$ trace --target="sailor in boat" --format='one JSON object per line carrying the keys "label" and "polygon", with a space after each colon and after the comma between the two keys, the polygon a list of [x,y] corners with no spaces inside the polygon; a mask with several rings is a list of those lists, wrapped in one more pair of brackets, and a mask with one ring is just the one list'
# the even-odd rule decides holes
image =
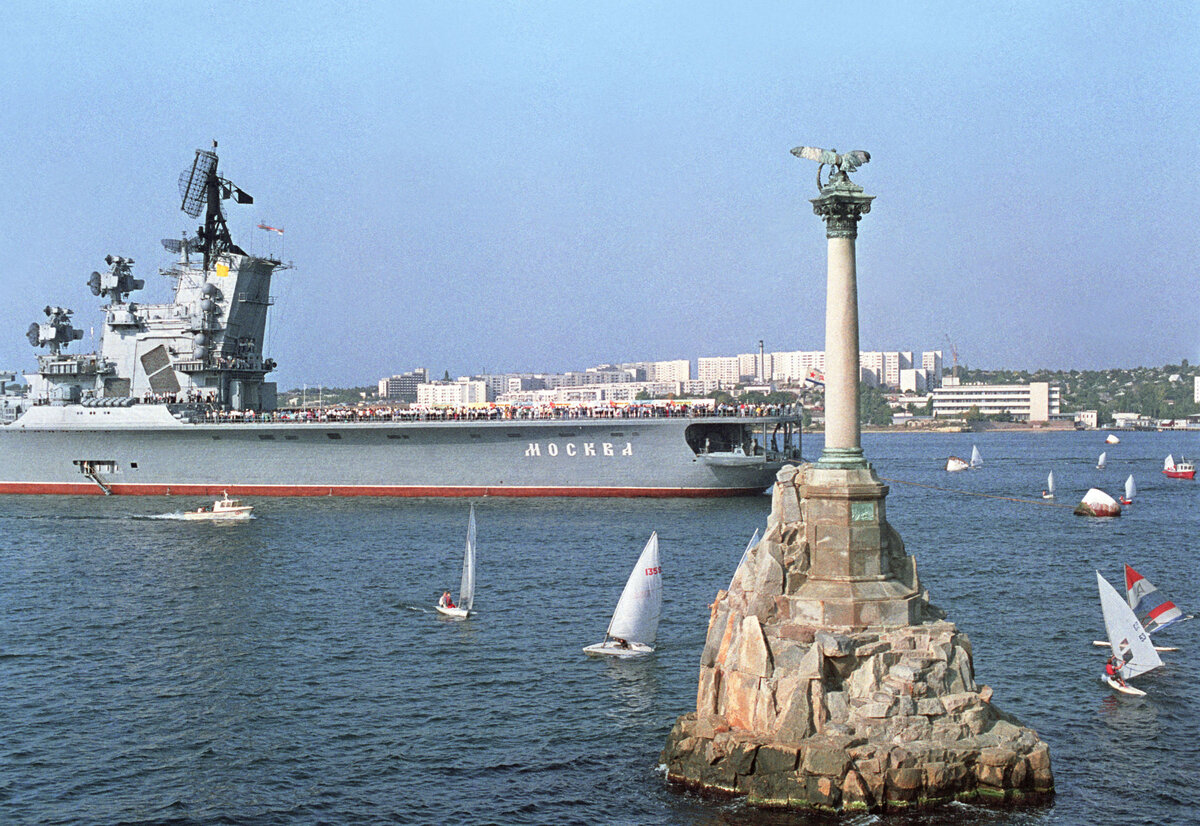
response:
{"label": "sailor in boat", "polygon": [[1111,655],[1107,661],[1105,667],[1106,674],[1109,678],[1124,688],[1127,684],[1121,675],[1122,664],[1117,659],[1115,655]]}
{"label": "sailor in boat", "polygon": [[439,606],[443,608],[453,609],[457,606],[453,603],[452,597],[449,591],[444,592],[439,601]]}
{"label": "sailor in boat", "polygon": [[622,649],[628,649],[629,647],[627,640],[620,638],[613,638],[617,646]]}

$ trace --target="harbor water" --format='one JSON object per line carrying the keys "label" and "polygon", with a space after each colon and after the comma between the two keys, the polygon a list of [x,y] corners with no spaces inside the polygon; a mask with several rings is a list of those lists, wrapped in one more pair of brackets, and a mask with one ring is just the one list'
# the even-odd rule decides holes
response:
{"label": "harbor water", "polygon": [[[712,599],[729,581],[749,535],[766,524],[770,497],[725,500],[475,499],[478,527],[477,615],[464,622],[442,620],[432,609],[443,590],[457,591],[469,503],[451,499],[254,499],[256,519],[226,526],[171,518],[205,502],[191,497],[0,497],[0,824],[178,823],[777,824],[824,822],[819,817],[759,812],[736,801],[707,799],[667,787],[657,763],[667,732],[678,715],[694,709],[699,660]],[[1137,680],[1147,698],[1120,697],[1100,682],[1106,652],[1090,644],[1104,634],[1093,571],[1099,570],[1123,593],[1122,562],[1131,564],[1187,612],[1200,609],[1196,540],[1200,533],[1200,482],[1165,479],[1162,459],[1200,453],[1200,436],[1178,433],[1122,433],[1120,445],[1104,445],[1104,432],[1041,434],[866,434],[863,446],[880,476],[892,481],[887,508],[936,604],[972,639],[977,680],[995,688],[994,703],[1037,730],[1051,748],[1058,794],[1048,807],[999,811],[958,804],[914,817],[854,816],[852,823],[1049,824],[1186,822],[1199,806],[1200,706],[1194,699],[1200,656],[1200,622],[1185,622],[1158,637],[1182,650],[1164,655],[1166,666]],[[665,601],[657,654],[640,660],[604,661],[584,657],[580,648],[600,640],[630,568],[653,530],[660,536]],[[1118,519],[1076,518],[1070,509],[1092,485],[1118,496],[1130,472],[1138,484],[1137,501]],[[942,470],[947,455],[969,456],[974,443],[984,456],[982,469],[950,474]],[[1048,472],[1055,472],[1059,498],[1050,506],[1040,496]],[[820,436],[806,438],[805,456],[819,454]],[[1108,452],[1107,469],[1095,469],[1100,451]]]}

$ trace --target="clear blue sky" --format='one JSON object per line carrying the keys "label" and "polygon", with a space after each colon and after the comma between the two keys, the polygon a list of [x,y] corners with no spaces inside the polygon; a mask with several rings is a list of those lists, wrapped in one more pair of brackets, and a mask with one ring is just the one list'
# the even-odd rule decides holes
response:
{"label": "clear blue sky", "polygon": [[815,167],[788,154],[798,144],[871,151],[873,160],[855,176],[877,199],[858,239],[862,348],[932,350],[951,338],[971,366],[1093,368],[1197,360],[1200,6],[1194,3],[493,3],[25,2],[7,3],[0,33],[0,128],[5,188],[0,225],[0,367],[28,369],[34,360],[23,333],[47,302],[72,307],[85,331],[101,318],[84,280],[109,252],[133,257],[148,286],[142,301],[166,300],[161,239],[194,225],[179,209],[176,178],[197,149],[219,139],[223,172],[257,199],[252,207],[230,207],[234,239],[263,253],[277,239],[251,227],[260,222],[286,228],[283,255],[297,265],[277,278],[269,344],[281,386],[364,383],[417,365],[451,373],[580,369],[604,361],[686,358],[742,352],[823,348],[824,234],[807,200],[815,195]]}

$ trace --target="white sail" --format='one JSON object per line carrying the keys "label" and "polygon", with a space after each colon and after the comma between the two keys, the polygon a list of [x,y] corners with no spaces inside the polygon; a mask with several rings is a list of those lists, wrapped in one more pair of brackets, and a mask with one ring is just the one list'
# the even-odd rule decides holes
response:
{"label": "white sail", "polygon": [[464,554],[464,558],[459,598],[457,606],[462,609],[469,611],[472,609],[475,586],[475,561],[476,525],[473,504],[471,506]]}
{"label": "white sail", "polygon": [[1104,469],[1106,465],[1107,453],[1103,451],[1098,458],[1097,469]]}
{"label": "white sail", "polygon": [[1132,501],[1136,493],[1136,486],[1132,474],[1127,477],[1125,484],[1125,500]]}
{"label": "white sail", "polygon": [[1166,458],[1164,462],[1164,471],[1172,471],[1175,469],[1175,465],[1173,455],[1169,454]]}
{"label": "white sail", "polygon": [[1149,636],[1126,601],[1097,571],[1096,576],[1107,635],[1113,655],[1122,663],[1121,676],[1126,679],[1137,676],[1163,664]]}
{"label": "white sail", "polygon": [[1047,482],[1047,491],[1052,497],[1055,493],[1055,480],[1053,471],[1048,473]]}
{"label": "white sail", "polygon": [[982,466],[982,458],[977,446],[973,446],[970,461],[970,467],[978,467]]}
{"label": "white sail", "polygon": [[653,532],[626,583],[611,620],[608,630],[608,636],[646,645],[654,645],[661,611],[662,596],[657,533]]}
{"label": "white sail", "polygon": [[737,572],[745,561],[750,552],[759,541],[759,531],[756,527],[755,531],[746,547],[742,556],[740,559],[730,583],[729,589],[732,589],[734,580],[736,580]]}

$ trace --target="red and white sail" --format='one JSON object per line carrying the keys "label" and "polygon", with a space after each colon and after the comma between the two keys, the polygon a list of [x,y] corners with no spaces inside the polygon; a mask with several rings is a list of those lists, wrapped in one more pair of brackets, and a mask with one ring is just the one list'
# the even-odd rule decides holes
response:
{"label": "red and white sail", "polygon": [[1146,579],[1129,565],[1124,565],[1128,604],[1148,633],[1152,633],[1185,618],[1181,610]]}

